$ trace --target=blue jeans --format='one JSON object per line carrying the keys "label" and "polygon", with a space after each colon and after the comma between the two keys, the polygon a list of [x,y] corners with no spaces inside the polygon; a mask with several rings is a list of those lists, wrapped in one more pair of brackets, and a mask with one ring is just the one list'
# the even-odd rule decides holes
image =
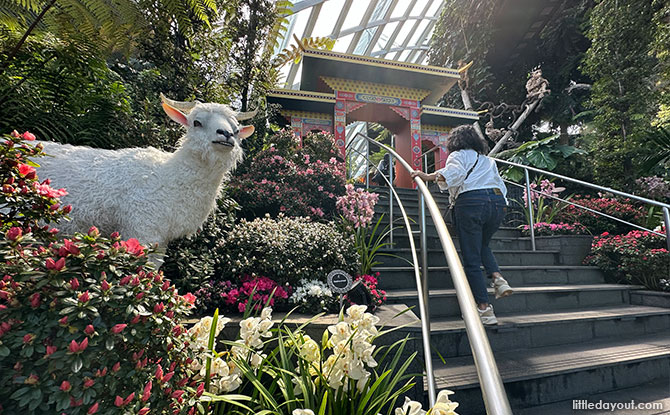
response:
{"label": "blue jeans", "polygon": [[457,198],[454,209],[455,225],[460,241],[461,256],[465,272],[475,299],[478,304],[489,303],[485,277],[481,270],[482,263],[488,275],[500,271],[497,262],[489,246],[490,241],[493,235],[498,229],[505,215],[506,202],[499,189],[480,189],[461,193]]}

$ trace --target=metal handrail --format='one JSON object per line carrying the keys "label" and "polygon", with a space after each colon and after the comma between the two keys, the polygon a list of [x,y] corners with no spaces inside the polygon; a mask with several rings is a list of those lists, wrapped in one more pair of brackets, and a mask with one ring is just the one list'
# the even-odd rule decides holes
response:
{"label": "metal handrail", "polygon": [[[470,343],[487,413],[491,415],[508,415],[512,414],[508,399],[484,328],[481,322],[474,298],[457,252],[446,225],[442,217],[440,210],[423,180],[416,176],[414,180],[425,202],[422,209],[427,206],[438,234],[453,281],[457,297]],[[422,326],[422,331],[429,326],[429,317],[426,313],[427,304],[421,305],[428,296],[428,287],[422,282],[420,277],[416,275]],[[386,150],[409,172],[415,171],[400,155],[391,148],[381,143],[376,142],[364,134],[357,133],[367,140]],[[428,336],[424,335],[424,350],[429,336],[428,330]],[[422,247],[422,257],[426,257],[423,252],[426,248],[425,243]],[[434,399],[433,395],[429,393],[429,399]],[[421,233],[426,233],[424,227]],[[434,400],[429,403],[434,406]]]}
{"label": "metal handrail", "polygon": [[[420,311],[426,374],[429,392],[429,402],[431,407],[435,405],[436,397],[434,374],[432,362],[430,344],[430,331],[429,308],[427,297],[419,296],[419,309]],[[400,198],[389,179],[382,174],[382,176],[389,187],[389,189],[398,204],[407,230],[412,258],[412,264],[414,268],[415,278],[417,282],[417,289],[419,293],[423,293],[425,284],[421,279],[418,265],[419,261],[416,252],[416,248],[411,227],[408,216]],[[354,149],[350,149],[364,157],[368,164],[372,164],[368,156]],[[389,205],[392,210],[393,199],[389,197]],[[393,221],[390,224],[390,230],[393,230]]]}
{"label": "metal handrail", "polygon": [[[665,235],[614,217],[598,211],[567,201],[568,200],[558,199],[580,208],[617,221],[661,236],[665,236],[669,252],[670,250],[670,205],[665,203],[634,195],[628,193],[565,176],[532,167],[512,162],[491,157],[495,161],[503,164],[524,169],[525,182],[528,198],[532,191],[548,196],[540,191],[530,189],[529,171],[531,171],[556,178],[565,181],[570,182],[602,192],[606,192],[662,208],[665,227]],[[535,250],[535,240],[534,227],[532,221],[532,203],[528,203],[528,207],[531,223],[529,228],[531,237],[531,242],[533,250]]]}

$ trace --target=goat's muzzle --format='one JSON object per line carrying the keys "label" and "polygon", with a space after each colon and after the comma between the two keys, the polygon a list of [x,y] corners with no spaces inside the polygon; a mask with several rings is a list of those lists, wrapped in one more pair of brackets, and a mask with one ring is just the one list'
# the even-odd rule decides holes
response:
{"label": "goat's muzzle", "polygon": [[235,144],[234,139],[230,138],[231,139],[228,138],[221,140],[216,140],[212,141],[212,143],[230,147],[234,147]]}

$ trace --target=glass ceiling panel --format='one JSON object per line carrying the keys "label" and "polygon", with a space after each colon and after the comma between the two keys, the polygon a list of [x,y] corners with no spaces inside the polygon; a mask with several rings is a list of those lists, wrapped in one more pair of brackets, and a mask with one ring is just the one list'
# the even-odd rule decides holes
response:
{"label": "glass ceiling panel", "polygon": [[385,48],[391,35],[392,35],[399,22],[393,22],[386,25],[383,30],[373,50],[373,54],[374,53]]}
{"label": "glass ceiling panel", "polygon": [[348,14],[344,22],[342,29],[344,30],[349,29],[353,27],[359,26],[367,8],[371,0],[355,0],[352,4]]}
{"label": "glass ceiling panel", "polygon": [[414,26],[415,20],[406,20],[408,21],[404,21],[404,23],[402,27],[391,48],[392,49],[398,47],[399,47],[404,43],[412,28]]}
{"label": "glass ceiling panel", "polygon": [[354,34],[351,34],[344,37],[338,38],[334,47],[333,50],[337,52],[346,52],[346,51],[354,36]]}
{"label": "glass ceiling panel", "polygon": [[333,30],[338,17],[341,12],[345,2],[345,0],[328,0],[323,3],[318,17],[316,23],[312,36],[317,37],[322,37],[329,36]]}
{"label": "glass ceiling panel", "polygon": [[425,19],[419,23],[418,27],[415,32],[412,36],[408,45],[413,46],[421,43],[423,39],[421,39],[421,36],[426,28],[430,22],[429,20]]}
{"label": "glass ceiling panel", "polygon": [[430,0],[418,0],[415,5],[410,14],[412,16],[421,16],[425,8],[429,1]]}
{"label": "glass ceiling panel", "polygon": [[[303,34],[308,22],[310,13],[311,12],[311,8],[302,11],[298,13],[295,21],[292,33],[296,35],[298,38],[302,38]],[[291,35],[287,33],[287,37],[291,37],[290,43],[293,44],[294,42]]]}
{"label": "glass ceiling panel", "polygon": [[434,0],[429,9],[427,13],[427,16],[435,16],[439,8],[443,2],[443,0]]}
{"label": "glass ceiling panel", "polygon": [[409,4],[410,5],[411,1],[407,0],[400,0],[396,5],[392,13],[391,18],[394,18],[403,16],[408,8]]}

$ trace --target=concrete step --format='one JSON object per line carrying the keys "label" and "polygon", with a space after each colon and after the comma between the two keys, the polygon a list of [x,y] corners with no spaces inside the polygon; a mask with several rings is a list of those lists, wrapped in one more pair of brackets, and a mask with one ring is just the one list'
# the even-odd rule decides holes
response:
{"label": "concrete step", "polygon": [[[486,327],[487,335],[493,351],[499,352],[584,342],[608,338],[623,338],[656,333],[670,330],[670,309],[656,307],[620,305],[616,306],[581,308],[565,311],[517,313],[496,313],[499,325]],[[453,357],[471,355],[471,350],[463,320],[459,317],[431,319],[431,342],[437,355]]]}
{"label": "concrete step", "polygon": [[[558,265],[559,251],[505,250],[495,250],[493,252],[499,265]],[[412,261],[411,249],[407,248],[400,248],[389,250],[380,250],[379,253],[383,256],[378,257],[381,267],[406,266]],[[442,249],[427,249],[428,266],[446,266],[447,262],[444,253]],[[417,258],[421,261],[421,249],[416,249]]]}
{"label": "concrete step", "polygon": [[550,404],[530,407],[515,411],[515,415],[560,415],[586,413],[590,415],[670,415],[670,379],[660,377],[660,379],[629,388],[617,389],[616,391],[596,394],[583,394],[572,399]]}
{"label": "concrete step", "polygon": [[[574,285],[554,285],[516,287],[513,296],[498,300],[494,300],[494,293],[492,288],[488,289],[490,300],[494,307],[496,313],[520,313],[543,312],[580,309],[591,307],[630,304],[629,291],[643,288],[639,286],[612,284],[602,284]],[[431,289],[429,294],[430,300],[430,314],[431,318],[460,316],[461,314],[454,289]],[[387,302],[392,303],[403,303],[418,310],[418,300],[416,288],[409,290],[387,290]]]}
{"label": "concrete step", "polygon": [[[496,233],[492,238],[489,245],[493,250],[530,250],[532,247],[530,239],[510,236],[501,236]],[[407,248],[410,246],[408,237],[404,228],[396,228],[393,233],[394,248]],[[439,237],[435,234],[428,232],[427,237],[427,248],[432,249],[441,248]],[[455,244],[456,248],[460,248],[459,240],[456,236],[455,232],[450,232],[450,236]],[[420,242],[419,233],[413,236],[415,243],[418,248]],[[415,232],[419,230],[418,226],[412,228]]]}
{"label": "concrete step", "polygon": [[[589,266],[543,265],[501,265],[499,269],[512,287],[520,287],[528,285],[538,285],[597,284],[604,282],[604,276],[600,268]],[[379,280],[380,288],[387,290],[416,290],[414,268],[405,263],[405,265],[392,267],[376,266],[372,270],[380,273]],[[428,280],[430,289],[454,288],[448,266],[429,266]]]}
{"label": "concrete step", "polygon": [[[601,340],[576,344],[545,347],[504,352],[493,352],[511,405],[515,412],[521,409],[629,387],[639,386],[655,380],[667,380],[670,372],[670,332],[639,336],[631,339]],[[458,413],[462,415],[484,414],[485,410],[472,356],[448,358],[443,362],[438,359],[434,360],[437,389],[450,389],[456,393],[450,397],[459,403]],[[541,414],[545,412],[531,412]]]}

